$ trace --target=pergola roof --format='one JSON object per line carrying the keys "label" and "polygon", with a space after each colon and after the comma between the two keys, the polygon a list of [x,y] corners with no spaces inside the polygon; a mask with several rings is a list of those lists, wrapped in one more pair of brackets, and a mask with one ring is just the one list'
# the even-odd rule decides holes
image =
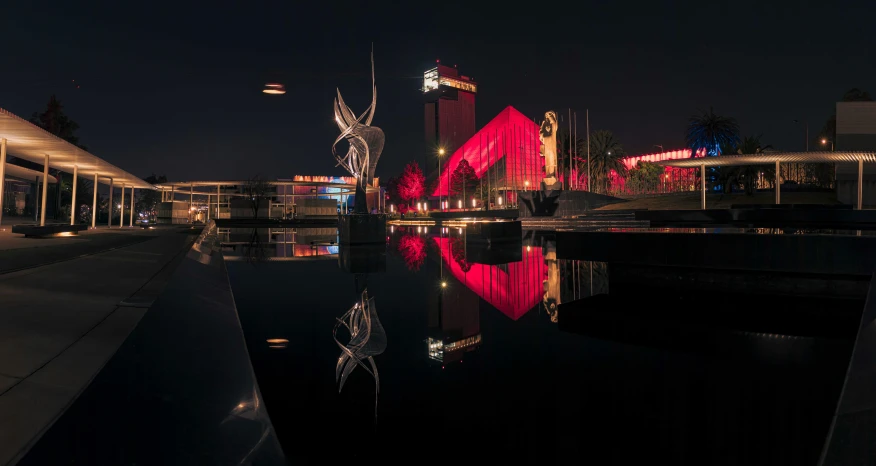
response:
{"label": "pergola roof", "polygon": [[[30,181],[34,181],[37,176],[42,180],[43,173],[38,171],[12,164],[7,163],[5,173],[6,177],[14,177]],[[53,176],[49,174],[48,179],[49,184],[53,184],[57,183],[57,179]]]}
{"label": "pergola roof", "polygon": [[128,187],[132,186],[139,189],[156,189],[151,184],[58,137],[0,107],[0,138],[7,138],[7,153],[32,162],[40,164],[44,163],[46,153],[50,156],[49,167],[72,173],[77,165],[79,177],[92,177],[96,173],[101,178],[112,178],[115,185],[120,187],[123,183]]}
{"label": "pergola roof", "polygon": [[823,162],[838,163],[855,163],[860,160],[867,162],[876,162],[876,152],[858,152],[822,151],[820,152],[766,152],[755,154],[732,155],[668,160],[654,163],[658,165],[685,168],[691,168],[703,166],[710,167],[719,166],[760,165],[775,164],[777,161],[781,163],[819,163]]}

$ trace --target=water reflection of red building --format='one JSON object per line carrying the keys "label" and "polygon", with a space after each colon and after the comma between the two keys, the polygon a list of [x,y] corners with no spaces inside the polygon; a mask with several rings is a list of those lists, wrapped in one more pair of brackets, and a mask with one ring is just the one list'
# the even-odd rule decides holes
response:
{"label": "water reflection of red building", "polygon": [[461,262],[455,259],[454,248],[451,239],[434,237],[434,240],[447,270],[451,273],[456,280],[510,318],[516,320],[541,302],[544,294],[543,283],[547,275],[547,269],[541,247],[525,247],[522,253],[522,261],[498,265],[489,265]]}

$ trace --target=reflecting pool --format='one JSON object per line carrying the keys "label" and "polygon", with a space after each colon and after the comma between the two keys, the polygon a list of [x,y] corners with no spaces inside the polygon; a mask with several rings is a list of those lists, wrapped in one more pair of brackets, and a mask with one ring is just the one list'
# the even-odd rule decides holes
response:
{"label": "reflecting pool", "polygon": [[[708,292],[650,283],[616,263],[560,259],[549,234],[526,232],[523,238],[487,242],[466,228],[397,226],[388,230],[386,247],[346,249],[331,245],[331,232],[295,231],[296,239],[265,230],[242,232],[239,247],[225,250],[231,256],[253,246],[253,234],[268,253],[226,263],[251,358],[268,411],[290,461],[319,464],[366,460],[410,463],[611,464],[645,460],[675,464],[816,464],[836,405],[863,301],[759,294],[743,290]],[[318,256],[319,260],[269,260],[284,257]]]}

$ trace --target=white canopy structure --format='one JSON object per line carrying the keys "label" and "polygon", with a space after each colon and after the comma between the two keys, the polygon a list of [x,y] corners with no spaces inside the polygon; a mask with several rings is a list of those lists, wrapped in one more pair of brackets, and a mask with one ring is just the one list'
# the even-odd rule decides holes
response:
{"label": "white canopy structure", "polygon": [[[120,185],[124,197],[124,188],[155,189],[154,186],[131,174],[19,117],[0,107],[0,207],[3,200],[7,153],[26,160],[43,165],[42,179],[52,181],[47,171],[52,168],[74,174],[73,205],[75,202],[77,176],[88,176],[94,178],[95,188],[101,179],[110,181],[110,207],[112,203],[112,188],[114,184]],[[46,183],[43,183],[40,224],[45,226]],[[97,207],[96,188],[93,203],[93,213]],[[95,226],[96,215],[92,214],[92,227]],[[2,222],[2,209],[0,209],[0,222]],[[71,215],[71,225],[75,216]]]}
{"label": "white canopy structure", "polygon": [[[705,179],[705,168],[721,166],[759,165],[768,165],[775,164],[778,177],[780,173],[779,167],[781,163],[858,163],[857,206],[858,211],[862,208],[863,192],[863,164],[876,162],[876,152],[823,151],[821,152],[765,152],[754,154],[732,155],[668,160],[656,162],[657,165],[684,168],[700,168],[701,182],[701,208],[706,209],[705,196],[706,192]],[[775,188],[776,205],[780,203],[780,182],[776,179]]]}

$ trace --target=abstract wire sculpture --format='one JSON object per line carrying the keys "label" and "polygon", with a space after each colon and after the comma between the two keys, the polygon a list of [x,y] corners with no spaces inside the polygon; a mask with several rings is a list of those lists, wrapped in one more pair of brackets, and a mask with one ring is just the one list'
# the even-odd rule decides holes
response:
{"label": "abstract wire sculpture", "polygon": [[[348,377],[357,366],[361,366],[366,371],[375,379],[375,417],[377,413],[377,402],[379,391],[379,374],[373,357],[382,353],[386,347],[386,334],[377,316],[375,302],[373,297],[369,299],[367,289],[362,292],[360,300],[354,306],[338,319],[333,329],[333,337],[342,351],[336,366],[336,383],[339,383],[339,394],[342,389]],[[350,335],[349,341],[346,345],[341,343],[337,337],[337,331],[342,326],[347,329]],[[368,366],[363,362],[367,360]]]}
{"label": "abstract wire sculpture", "polygon": [[[338,88],[337,97],[334,101],[334,118],[341,132],[332,146],[332,152],[338,164],[349,172],[357,181],[354,202],[354,213],[367,215],[368,211],[365,196],[366,188],[374,177],[376,166],[385,144],[385,135],[379,127],[371,126],[376,106],[376,90],[373,53],[373,49],[371,55],[372,77],[372,101],[368,108],[357,118],[352,110],[345,103]],[[346,140],[350,146],[344,156],[338,155],[336,147],[341,140]]]}

